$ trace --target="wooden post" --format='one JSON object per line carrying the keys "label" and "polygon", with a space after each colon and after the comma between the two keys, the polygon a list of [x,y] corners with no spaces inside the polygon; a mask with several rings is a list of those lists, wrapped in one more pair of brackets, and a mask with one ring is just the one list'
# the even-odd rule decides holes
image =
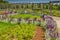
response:
{"label": "wooden post", "polygon": [[16,9],[16,4],[14,5],[15,7],[15,11]]}
{"label": "wooden post", "polygon": [[32,2],[32,10],[34,5]]}
{"label": "wooden post", "polygon": [[21,4],[21,9],[23,9],[23,4]]}
{"label": "wooden post", "polygon": [[50,5],[49,9],[51,10],[49,11],[51,16],[52,16],[52,6],[53,6],[51,2],[50,2],[49,6]]}
{"label": "wooden post", "polygon": [[41,11],[42,15],[44,11],[43,8],[43,4],[41,2]]}
{"label": "wooden post", "polygon": [[21,3],[19,6],[19,9],[21,9]]}
{"label": "wooden post", "polygon": [[40,10],[40,4],[39,2],[38,7]]}
{"label": "wooden post", "polygon": [[27,9],[28,7],[28,2],[27,4]]}

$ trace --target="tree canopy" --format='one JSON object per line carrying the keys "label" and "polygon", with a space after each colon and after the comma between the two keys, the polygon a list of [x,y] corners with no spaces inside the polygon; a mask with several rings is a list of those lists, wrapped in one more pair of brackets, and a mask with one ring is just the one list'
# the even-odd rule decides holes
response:
{"label": "tree canopy", "polygon": [[4,0],[0,0],[0,3],[8,3],[8,1]]}

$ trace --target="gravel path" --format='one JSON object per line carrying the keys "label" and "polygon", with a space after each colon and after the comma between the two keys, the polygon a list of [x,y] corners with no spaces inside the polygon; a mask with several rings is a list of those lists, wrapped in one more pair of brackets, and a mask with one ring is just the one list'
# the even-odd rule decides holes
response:
{"label": "gravel path", "polygon": [[54,17],[52,18],[56,21],[58,30],[59,34],[60,32],[60,17]]}

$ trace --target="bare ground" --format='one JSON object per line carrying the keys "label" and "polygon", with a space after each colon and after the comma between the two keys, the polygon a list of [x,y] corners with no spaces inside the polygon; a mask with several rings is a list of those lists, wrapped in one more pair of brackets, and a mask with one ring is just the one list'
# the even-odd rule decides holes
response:
{"label": "bare ground", "polygon": [[32,40],[45,40],[45,34],[42,28],[43,27],[37,27],[35,31],[36,31],[34,36]]}

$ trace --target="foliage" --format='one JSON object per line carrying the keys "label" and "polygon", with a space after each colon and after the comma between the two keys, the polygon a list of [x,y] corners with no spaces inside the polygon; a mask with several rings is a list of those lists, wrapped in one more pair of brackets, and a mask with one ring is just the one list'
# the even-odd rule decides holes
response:
{"label": "foliage", "polygon": [[8,1],[4,0],[0,0],[0,3],[8,3]]}
{"label": "foliage", "polygon": [[32,24],[18,24],[20,25],[16,24],[13,24],[0,22],[1,26],[0,24],[0,40],[14,40],[12,39],[21,40],[31,40],[33,38],[35,27],[36,29],[36,26]]}

